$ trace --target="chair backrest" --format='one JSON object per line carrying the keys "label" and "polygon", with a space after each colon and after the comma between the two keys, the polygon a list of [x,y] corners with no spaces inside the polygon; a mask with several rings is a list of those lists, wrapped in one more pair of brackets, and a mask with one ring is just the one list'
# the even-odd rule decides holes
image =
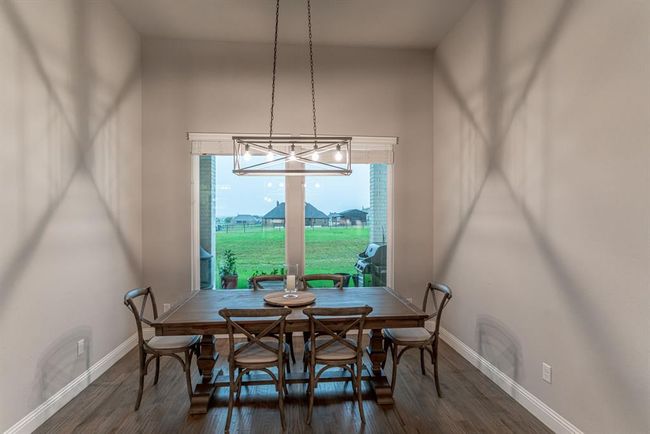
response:
{"label": "chair backrest", "polygon": [[[144,342],[143,336],[142,323],[149,325],[152,325],[151,321],[145,317],[145,313],[148,299],[151,298],[151,302],[153,317],[154,321],[158,316],[157,307],[154,295],[151,287],[138,288],[128,291],[124,296],[123,302],[133,314],[136,322],[139,345],[141,348]],[[139,309],[137,306],[135,301],[140,298],[142,299]]]}
{"label": "chair backrest", "polygon": [[427,312],[429,297],[431,297],[434,308],[433,313],[429,315],[429,319],[434,318],[434,316],[436,321],[434,333],[437,339],[443,310],[452,297],[451,289],[447,285],[440,283],[428,283],[426,289],[424,297],[422,310]]}
{"label": "chair backrest", "polygon": [[309,282],[318,281],[328,281],[332,282],[332,286],[338,289],[343,289],[344,281],[344,276],[335,274],[308,274],[300,277],[300,281],[302,282],[303,288],[312,288]]}
{"label": "chair backrest", "polygon": [[[315,359],[318,352],[323,350],[333,344],[338,342],[355,351],[358,358],[362,353],[362,341],[364,325],[366,317],[374,310],[368,305],[356,307],[328,308],[324,307],[318,308],[317,307],[304,309],[303,313],[309,318],[310,328],[311,351],[312,363]],[[357,330],[356,344],[353,344],[345,338],[346,333],[351,330]],[[329,337],[329,339],[322,339],[317,342],[316,338],[324,336]]]}
{"label": "chair backrest", "polygon": [[264,289],[260,284],[260,283],[272,281],[284,281],[286,277],[285,275],[259,275],[252,278],[251,280],[252,290]]}
{"label": "chair backrest", "polygon": [[[281,367],[283,353],[286,318],[292,311],[291,308],[279,308],[243,309],[231,309],[225,308],[220,310],[219,313],[226,321],[229,341],[229,359],[232,363],[236,356],[243,351],[255,345],[263,348],[273,353],[277,353]],[[241,333],[248,340],[235,351],[235,333]],[[272,337],[278,340],[278,344],[277,349],[260,340],[265,337]],[[272,322],[259,331],[261,318]]]}

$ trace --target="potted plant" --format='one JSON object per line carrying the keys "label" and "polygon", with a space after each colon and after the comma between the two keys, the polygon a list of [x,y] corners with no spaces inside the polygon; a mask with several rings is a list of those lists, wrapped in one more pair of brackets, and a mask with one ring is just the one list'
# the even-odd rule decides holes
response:
{"label": "potted plant", "polygon": [[223,254],[223,258],[221,262],[220,268],[221,286],[224,289],[234,289],[238,287],[238,277],[236,267],[236,255],[231,249],[226,249]]}

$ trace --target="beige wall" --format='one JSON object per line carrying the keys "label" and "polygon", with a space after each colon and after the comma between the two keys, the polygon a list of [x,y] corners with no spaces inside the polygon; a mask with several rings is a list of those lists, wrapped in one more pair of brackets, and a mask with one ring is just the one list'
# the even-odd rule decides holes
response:
{"label": "beige wall", "polygon": [[[450,283],[455,292],[443,326],[586,433],[637,433],[650,431],[649,328],[650,305],[649,178],[650,87],[649,2],[638,1],[478,1],[446,37],[436,53],[434,80],[434,269],[436,277]],[[553,384],[541,380],[541,362],[553,365]]]}
{"label": "beige wall", "polygon": [[[108,2],[64,1],[5,1],[0,2],[0,164],[0,328],[0,432],[8,428],[129,337],[135,330],[121,299],[124,291],[141,283],[141,125],[140,38]],[[77,359],[77,340],[85,339],[89,351]]]}
{"label": "beige wall", "polygon": [[[144,139],[143,144],[143,219],[144,279],[157,290],[164,302],[176,302],[190,292],[190,167],[189,145],[185,137],[186,132],[237,132],[264,133],[268,129],[271,79],[272,45],[263,45],[144,39],[143,88]],[[407,295],[421,294],[424,283],[432,277],[432,198],[429,187],[432,182],[432,81],[433,55],[431,51],[421,51],[315,47],[317,106],[320,132],[334,134],[399,136],[399,142],[395,163],[395,287]],[[280,46],[279,51],[275,131],[290,133],[307,133],[311,131],[310,89],[306,46]]]}

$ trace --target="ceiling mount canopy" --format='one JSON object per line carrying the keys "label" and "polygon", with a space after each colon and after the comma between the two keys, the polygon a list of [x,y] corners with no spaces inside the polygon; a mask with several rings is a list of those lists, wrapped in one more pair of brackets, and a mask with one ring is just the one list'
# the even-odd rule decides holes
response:
{"label": "ceiling mount canopy", "polygon": [[[299,136],[273,135],[274,110],[275,106],[275,90],[277,63],[279,16],[280,0],[276,0],[275,26],[270,113],[269,136],[233,136],[234,154],[234,164],[233,173],[240,175],[294,175],[299,176],[310,175],[348,175],[352,174],[351,165],[351,137],[319,137],[317,133],[317,127],[314,70],[310,0],[306,0],[307,4],[307,18],[312,105],[313,136]],[[258,158],[253,157],[265,156],[262,161]]]}

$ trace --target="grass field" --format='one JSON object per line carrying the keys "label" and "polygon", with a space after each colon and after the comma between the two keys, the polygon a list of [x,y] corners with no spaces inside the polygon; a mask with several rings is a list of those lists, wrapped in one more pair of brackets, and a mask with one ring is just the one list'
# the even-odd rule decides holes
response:
{"label": "grass field", "polygon": [[[237,270],[239,277],[238,287],[243,288],[248,287],[248,279],[255,270],[268,274],[273,268],[279,268],[283,266],[285,261],[284,241],[285,233],[284,229],[263,228],[256,226],[233,230],[217,232],[216,237],[217,267],[217,278],[215,282],[219,282],[218,269],[224,250],[231,249],[237,256]],[[305,259],[306,273],[353,273],[358,254],[366,248],[369,238],[369,229],[365,227],[306,227],[305,232]]]}

